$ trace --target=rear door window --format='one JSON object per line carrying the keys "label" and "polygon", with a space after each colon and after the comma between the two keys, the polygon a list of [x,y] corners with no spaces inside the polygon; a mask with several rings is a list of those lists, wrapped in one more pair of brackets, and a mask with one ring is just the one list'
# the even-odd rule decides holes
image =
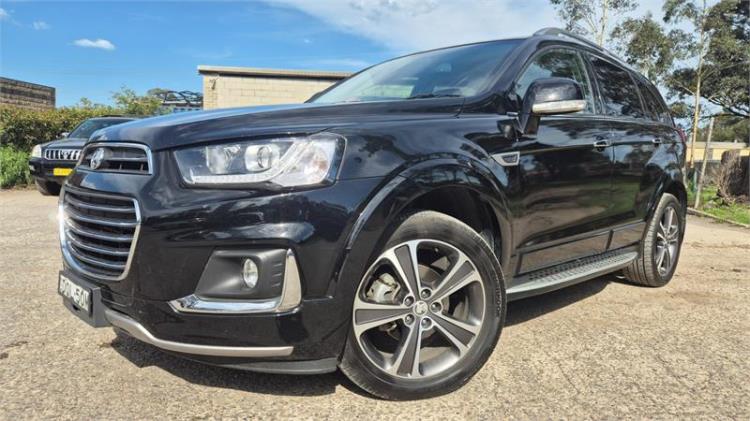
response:
{"label": "rear door window", "polygon": [[584,62],[580,54],[573,49],[553,49],[543,52],[533,59],[517,81],[515,88],[516,93],[522,100],[529,87],[535,80],[543,78],[558,77],[571,79],[579,83],[583,89],[584,99],[588,102],[584,113],[594,113],[594,104],[591,86]]}
{"label": "rear door window", "polygon": [[661,94],[658,91],[652,84],[646,88],[651,94],[655,101],[658,122],[659,121],[662,123],[670,126],[674,125],[670,110],[662,98]]}
{"label": "rear door window", "polygon": [[592,63],[602,97],[604,108],[604,114],[612,116],[621,116],[637,118],[643,118],[647,115],[643,109],[639,96],[638,90],[629,73],[625,70],[617,66],[597,57],[592,57]]}
{"label": "rear door window", "polygon": [[636,78],[637,84],[641,94],[642,99],[646,109],[647,117],[652,120],[656,121],[660,121],[659,113],[660,115],[660,105],[659,101],[655,98],[653,93],[645,82],[638,78]]}

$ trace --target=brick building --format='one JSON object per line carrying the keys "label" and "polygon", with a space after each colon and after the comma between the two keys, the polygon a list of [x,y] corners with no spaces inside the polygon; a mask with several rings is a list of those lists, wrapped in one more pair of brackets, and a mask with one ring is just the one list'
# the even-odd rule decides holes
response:
{"label": "brick building", "polygon": [[255,105],[263,105],[297,103],[303,102],[316,93],[328,87],[332,84],[349,76],[348,72],[269,69],[238,67],[206,66],[201,65],[197,69],[203,80],[203,105],[204,109],[222,108]]}
{"label": "brick building", "polygon": [[55,88],[43,85],[2,77],[0,77],[0,105],[8,105],[35,110],[54,109],[56,102],[56,95]]}

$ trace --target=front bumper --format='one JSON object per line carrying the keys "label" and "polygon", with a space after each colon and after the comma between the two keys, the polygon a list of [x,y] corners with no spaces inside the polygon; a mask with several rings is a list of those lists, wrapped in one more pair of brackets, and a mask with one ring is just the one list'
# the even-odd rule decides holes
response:
{"label": "front bumper", "polygon": [[[277,194],[232,190],[197,190],[174,184],[179,178],[167,162],[160,162],[154,175],[109,174],[78,169],[67,179],[66,185],[76,189],[136,198],[141,214],[141,223],[129,270],[121,280],[105,282],[74,271],[66,262],[64,269],[98,288],[106,321],[142,341],[202,362],[263,371],[312,372],[330,371],[342,351],[349,327],[351,298],[346,291],[354,288],[339,288],[341,266],[347,255],[346,245],[353,227],[368,200],[380,187],[383,179],[373,178],[340,181],[326,188]],[[207,297],[195,294],[209,261],[218,252],[279,250],[291,250],[298,266],[300,292],[294,307],[277,306],[269,311],[237,311],[237,305],[226,311],[225,303],[242,304],[240,300],[224,297]],[[234,349],[240,354],[227,355],[216,351]],[[326,363],[300,366],[299,361]],[[283,370],[269,363],[288,365]],[[166,160],[161,153],[155,159]]]}
{"label": "front bumper", "polygon": [[71,170],[75,167],[76,163],[75,161],[55,161],[42,158],[30,158],[28,164],[29,170],[32,176],[39,180],[44,181],[53,182],[61,185],[65,182],[66,175],[55,175],[55,169],[62,169]]}
{"label": "front bumper", "polygon": [[293,351],[293,346],[257,347],[240,347],[205,345],[178,342],[160,339],[156,337],[137,321],[122,313],[106,308],[104,311],[105,318],[111,325],[124,331],[134,338],[162,349],[168,351],[199,356],[226,357],[245,358],[257,358],[287,356],[291,355]]}

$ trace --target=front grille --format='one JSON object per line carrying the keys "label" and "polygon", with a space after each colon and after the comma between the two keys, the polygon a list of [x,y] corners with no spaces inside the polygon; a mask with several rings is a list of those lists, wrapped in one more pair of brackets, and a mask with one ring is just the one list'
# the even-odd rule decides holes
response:
{"label": "front grille", "polygon": [[103,280],[120,280],[126,276],[139,228],[140,216],[136,199],[119,196],[89,192],[65,186],[61,203],[61,245],[66,261],[75,269],[84,274]]}
{"label": "front grille", "polygon": [[141,174],[150,174],[152,165],[150,151],[146,146],[138,144],[122,143],[94,143],[96,144],[87,145],[83,153],[83,158],[79,164],[79,168],[97,171],[119,172]]}
{"label": "front grille", "polygon": [[44,155],[45,159],[49,160],[66,161],[77,161],[79,158],[81,150],[77,149],[45,149]]}

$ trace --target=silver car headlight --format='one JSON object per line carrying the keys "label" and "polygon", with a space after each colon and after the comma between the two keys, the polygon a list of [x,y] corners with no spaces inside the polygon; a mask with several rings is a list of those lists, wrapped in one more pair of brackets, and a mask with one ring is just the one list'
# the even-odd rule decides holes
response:
{"label": "silver car headlight", "polygon": [[311,186],[329,183],[335,178],[344,145],[344,138],[327,132],[303,137],[288,137],[248,141],[236,141],[177,150],[174,154],[183,179],[189,185],[205,187],[240,187],[245,186],[290,187]]}
{"label": "silver car headlight", "polygon": [[31,157],[36,158],[41,158],[42,156],[42,149],[41,145],[38,144],[34,146],[31,153]]}

